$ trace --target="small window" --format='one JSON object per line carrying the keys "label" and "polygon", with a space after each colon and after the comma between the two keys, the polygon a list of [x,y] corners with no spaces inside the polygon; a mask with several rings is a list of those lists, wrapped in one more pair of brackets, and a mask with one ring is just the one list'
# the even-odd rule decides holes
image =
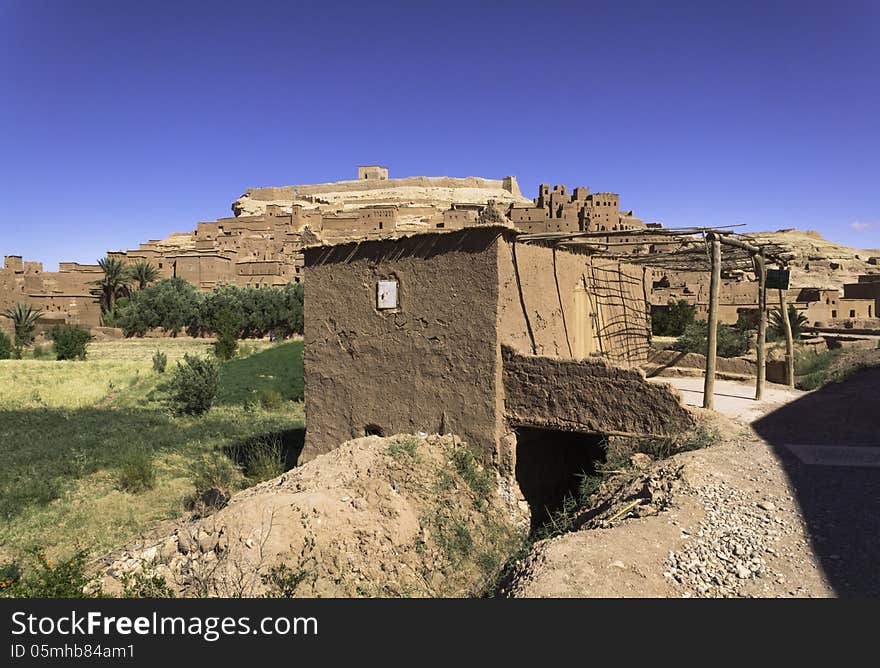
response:
{"label": "small window", "polygon": [[831,313],[831,317],[832,319],[837,318],[837,312],[836,310],[832,310]]}
{"label": "small window", "polygon": [[379,280],[377,286],[377,308],[381,310],[398,308],[398,280]]}
{"label": "small window", "polygon": [[855,318],[856,316],[856,311],[852,309],[850,311],[850,318]]}

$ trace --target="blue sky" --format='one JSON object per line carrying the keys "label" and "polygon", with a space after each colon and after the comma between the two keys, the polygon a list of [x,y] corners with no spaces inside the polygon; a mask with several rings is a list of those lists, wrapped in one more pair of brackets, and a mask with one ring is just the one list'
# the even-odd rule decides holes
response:
{"label": "blue sky", "polygon": [[17,253],[53,266],[60,260],[92,262],[107,249],[125,249],[230,213],[229,206],[247,187],[353,179],[358,163],[388,164],[393,176],[434,175],[501,177],[513,173],[530,198],[541,181],[620,192],[622,207],[669,226],[747,224],[750,229],[811,228],[833,240],[865,248],[880,248],[880,2],[586,2],[568,3],[466,2],[241,2],[233,3],[0,0],[0,254]]}

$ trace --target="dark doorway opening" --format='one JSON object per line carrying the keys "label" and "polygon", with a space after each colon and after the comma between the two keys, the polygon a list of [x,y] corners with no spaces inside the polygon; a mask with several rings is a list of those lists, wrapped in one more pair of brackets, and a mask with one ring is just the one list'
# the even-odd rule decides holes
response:
{"label": "dark doorway opening", "polygon": [[364,433],[365,436],[378,436],[383,437],[385,436],[384,429],[379,425],[372,423],[370,423],[366,425],[365,424]]}
{"label": "dark doorway opening", "polygon": [[602,435],[526,427],[516,427],[516,477],[520,488],[531,509],[533,531],[544,524],[553,513],[561,508],[567,497],[577,497],[582,477],[594,474],[598,463],[604,461],[605,451],[602,445],[605,439]]}

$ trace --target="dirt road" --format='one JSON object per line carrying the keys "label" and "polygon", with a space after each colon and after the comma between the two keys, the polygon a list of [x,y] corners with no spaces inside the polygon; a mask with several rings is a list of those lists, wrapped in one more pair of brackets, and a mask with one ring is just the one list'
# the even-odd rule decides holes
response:
{"label": "dirt road", "polygon": [[[771,391],[760,406],[749,400],[751,386],[719,381],[715,406],[726,415],[711,415],[724,440],[709,449],[678,455],[670,462],[679,466],[672,507],[658,515],[625,521],[611,528],[577,531],[536,545],[519,570],[511,591],[514,596],[655,596],[880,597],[880,572],[875,566],[880,546],[880,368],[858,373],[845,381],[811,393]],[[688,404],[701,403],[702,379],[661,379],[679,385]]]}

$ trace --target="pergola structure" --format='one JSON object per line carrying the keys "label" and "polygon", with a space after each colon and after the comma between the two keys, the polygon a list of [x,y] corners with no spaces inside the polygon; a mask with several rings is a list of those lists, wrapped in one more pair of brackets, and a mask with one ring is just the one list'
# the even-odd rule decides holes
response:
{"label": "pergola structure", "polygon": [[[754,272],[758,281],[757,377],[755,399],[762,399],[766,376],[767,263],[785,268],[787,251],[779,245],[770,243],[756,244],[747,236],[736,234],[730,227],[652,228],[619,231],[521,234],[516,241],[522,243],[537,242],[586,249],[592,255],[639,265],[679,271],[708,271],[710,275],[707,345],[703,408],[714,408],[714,388],[716,372],[718,310],[722,269]],[[788,386],[794,387],[793,340],[784,290],[779,289],[778,293],[786,341],[786,365]]]}

